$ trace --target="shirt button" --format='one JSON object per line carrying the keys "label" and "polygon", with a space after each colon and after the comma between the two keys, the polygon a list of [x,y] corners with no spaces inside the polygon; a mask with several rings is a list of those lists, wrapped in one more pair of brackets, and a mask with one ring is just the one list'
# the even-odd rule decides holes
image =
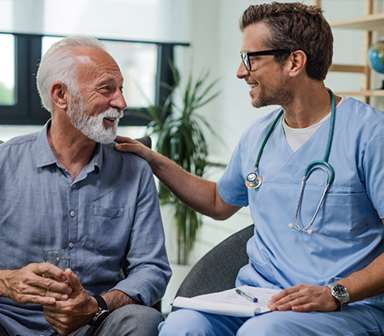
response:
{"label": "shirt button", "polygon": [[73,217],[76,215],[75,211],[70,211],[70,216]]}
{"label": "shirt button", "polygon": [[76,188],[76,185],[74,184],[72,184],[71,188],[74,189]]}
{"label": "shirt button", "polygon": [[73,248],[74,244],[72,242],[68,244],[69,248]]}

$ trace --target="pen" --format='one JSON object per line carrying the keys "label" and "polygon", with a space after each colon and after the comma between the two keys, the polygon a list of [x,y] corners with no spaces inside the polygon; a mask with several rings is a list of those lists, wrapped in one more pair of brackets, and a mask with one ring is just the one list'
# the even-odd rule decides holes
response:
{"label": "pen", "polygon": [[240,289],[236,288],[236,293],[253,302],[257,302],[258,300],[257,298],[250,294],[245,292]]}

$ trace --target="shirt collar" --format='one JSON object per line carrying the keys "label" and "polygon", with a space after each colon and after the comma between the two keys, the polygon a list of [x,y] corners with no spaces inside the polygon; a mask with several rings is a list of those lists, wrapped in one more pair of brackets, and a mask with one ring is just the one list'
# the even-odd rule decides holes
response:
{"label": "shirt collar", "polygon": [[37,140],[36,162],[37,168],[46,166],[57,163],[58,165],[58,162],[51,149],[47,138],[47,132],[50,126],[51,120],[48,120],[41,131],[38,133]]}
{"label": "shirt collar", "polygon": [[[38,134],[37,141],[36,164],[37,168],[48,166],[54,164],[61,168],[62,167],[56,158],[51,149],[48,140],[47,136],[47,132],[49,128],[51,123],[51,118],[44,126],[42,130]],[[97,144],[94,155],[91,160],[83,170],[83,172],[87,174],[93,171],[97,167],[99,171],[102,167],[103,149],[103,145]]]}

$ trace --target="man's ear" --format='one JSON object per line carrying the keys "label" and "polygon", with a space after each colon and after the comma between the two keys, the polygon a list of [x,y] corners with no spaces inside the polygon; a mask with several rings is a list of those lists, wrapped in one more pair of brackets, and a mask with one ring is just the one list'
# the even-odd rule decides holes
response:
{"label": "man's ear", "polygon": [[50,93],[52,100],[53,104],[57,106],[58,108],[62,110],[66,110],[67,109],[70,97],[69,95],[70,95],[66,85],[60,82],[54,82],[51,87]]}
{"label": "man's ear", "polygon": [[304,51],[300,50],[295,50],[297,51],[292,52],[289,58],[287,63],[289,68],[288,67],[289,74],[291,77],[295,77],[304,71],[306,67],[307,63],[307,56]]}

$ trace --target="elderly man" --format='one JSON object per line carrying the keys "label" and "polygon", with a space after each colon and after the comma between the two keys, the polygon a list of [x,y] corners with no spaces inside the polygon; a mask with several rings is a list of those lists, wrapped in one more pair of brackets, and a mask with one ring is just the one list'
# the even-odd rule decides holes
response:
{"label": "elderly man", "polygon": [[[123,79],[118,66],[99,41],[86,36],[73,36],[65,38],[52,46],[42,59],[37,76],[37,85],[45,106],[51,113],[51,119],[40,132],[12,139],[0,146],[0,248],[2,255],[0,259],[0,325],[10,336],[55,335],[157,335],[157,326],[163,318],[159,312],[150,307],[162,297],[171,274],[164,245],[164,236],[155,186],[150,168],[145,161],[135,155],[120,154],[112,148],[118,122],[126,105],[122,93]],[[66,249],[70,255],[70,267],[64,270],[43,261],[43,250]]]}
{"label": "elderly man", "polygon": [[[319,336],[340,335],[382,335],[384,328],[384,187],[384,113],[352,98],[336,96],[324,86],[324,80],[332,61],[333,36],[330,27],[319,8],[298,3],[274,2],[247,7],[240,21],[242,31],[241,58],[237,76],[248,84],[252,105],[258,107],[277,104],[281,107],[250,125],[241,138],[223,175],[217,184],[190,175],[168,160],[135,142],[117,145],[119,150],[133,151],[147,159],[156,175],[184,202],[200,212],[218,219],[226,219],[244,206],[249,206],[255,229],[254,235],[246,244],[250,262],[239,271],[236,284],[282,289],[267,303],[272,312],[249,318],[243,318],[203,313],[187,309],[181,309],[169,315],[166,322],[160,325],[160,336],[228,336],[315,335]],[[302,190],[303,175],[308,177]]]}

